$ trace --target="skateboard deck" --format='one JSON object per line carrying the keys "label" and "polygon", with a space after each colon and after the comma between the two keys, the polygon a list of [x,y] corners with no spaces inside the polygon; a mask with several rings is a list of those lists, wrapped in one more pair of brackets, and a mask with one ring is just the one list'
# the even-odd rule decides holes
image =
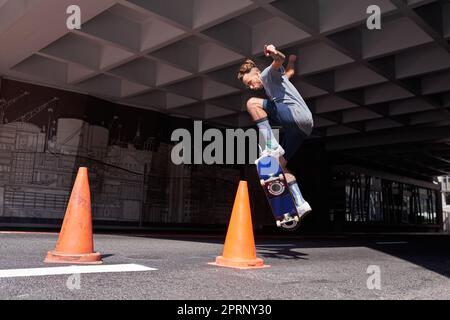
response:
{"label": "skateboard deck", "polygon": [[255,161],[259,178],[270,206],[278,227],[281,227],[285,229],[292,229],[296,227],[299,221],[298,214],[294,199],[288,185],[283,171],[278,161],[275,157],[265,155]]}

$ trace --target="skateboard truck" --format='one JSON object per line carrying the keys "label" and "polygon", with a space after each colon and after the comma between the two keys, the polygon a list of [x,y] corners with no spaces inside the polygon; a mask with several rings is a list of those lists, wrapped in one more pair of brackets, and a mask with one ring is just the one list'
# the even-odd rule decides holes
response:
{"label": "skateboard truck", "polygon": [[277,226],[287,230],[295,230],[299,225],[300,219],[297,215],[293,217],[289,214],[285,214],[283,220],[277,220]]}

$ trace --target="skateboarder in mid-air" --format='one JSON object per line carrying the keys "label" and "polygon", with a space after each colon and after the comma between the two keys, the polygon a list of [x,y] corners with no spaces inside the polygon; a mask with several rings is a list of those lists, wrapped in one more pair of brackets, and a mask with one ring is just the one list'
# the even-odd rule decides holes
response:
{"label": "skateboarder in mid-air", "polygon": [[[310,205],[304,200],[295,177],[287,167],[287,165],[306,138],[311,134],[313,127],[312,115],[301,95],[289,80],[295,74],[294,67],[297,56],[291,55],[288,60],[287,69],[283,67],[286,57],[272,45],[265,45],[264,50],[265,55],[273,58],[273,63],[261,72],[252,60],[248,60],[240,67],[238,78],[248,88],[252,90],[260,90],[264,88],[269,99],[251,98],[247,103],[247,110],[256,124],[265,141],[265,148],[262,152],[262,156],[269,155],[278,158],[297,207],[299,217],[302,218],[311,211]],[[283,141],[279,144],[273,134],[270,123],[283,128],[285,132]]]}

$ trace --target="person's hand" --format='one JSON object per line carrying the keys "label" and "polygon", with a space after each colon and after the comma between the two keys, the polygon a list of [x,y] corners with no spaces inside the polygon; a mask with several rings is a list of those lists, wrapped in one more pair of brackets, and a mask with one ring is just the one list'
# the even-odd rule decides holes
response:
{"label": "person's hand", "polygon": [[273,45],[265,45],[264,48],[264,53],[266,57],[268,57],[272,55],[275,55],[277,52],[276,47]]}

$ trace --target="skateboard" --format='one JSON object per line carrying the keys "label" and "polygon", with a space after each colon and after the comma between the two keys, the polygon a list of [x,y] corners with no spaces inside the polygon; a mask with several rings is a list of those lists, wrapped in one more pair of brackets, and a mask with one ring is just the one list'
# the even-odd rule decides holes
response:
{"label": "skateboard", "polygon": [[278,160],[274,156],[266,155],[259,158],[255,161],[259,178],[260,178],[260,183],[263,188],[269,203],[278,227],[289,230],[296,229],[300,220],[295,203],[284,174]]}

